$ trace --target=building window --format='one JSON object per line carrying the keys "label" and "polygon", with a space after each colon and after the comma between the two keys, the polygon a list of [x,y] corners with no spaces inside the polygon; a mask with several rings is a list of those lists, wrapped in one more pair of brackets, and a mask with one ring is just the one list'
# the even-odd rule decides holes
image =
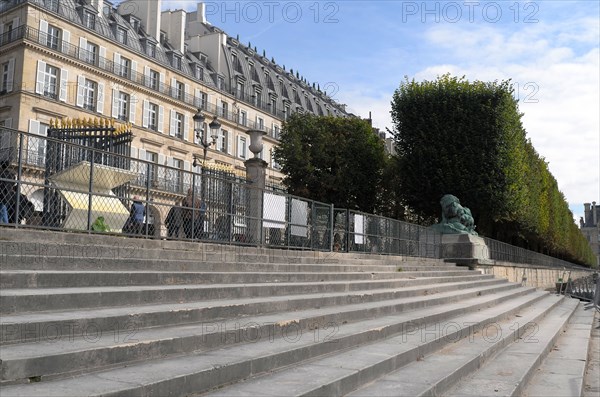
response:
{"label": "building window", "polygon": [[200,107],[204,109],[207,109],[208,107],[208,97],[207,93],[203,92],[200,92]]}
{"label": "building window", "polygon": [[151,57],[155,57],[156,55],[156,45],[153,43],[147,42],[146,45],[146,51],[147,55]]}
{"label": "building window", "polygon": [[119,92],[116,97],[118,111],[117,109],[117,119],[124,121],[128,121],[129,115],[130,98],[128,94],[121,92]]}
{"label": "building window", "polygon": [[173,172],[173,191],[178,192],[183,192],[183,172],[184,164],[183,160],[179,159],[173,158],[173,167],[177,170]]}
{"label": "building window", "polygon": [[84,15],[83,21],[86,28],[94,30],[95,28],[95,16],[92,12],[86,11],[84,11]]}
{"label": "building window", "polygon": [[224,130],[221,131],[220,140],[221,138],[220,147],[220,151],[227,153],[228,151],[228,131]]}
{"label": "building window", "polygon": [[58,99],[58,90],[59,86],[58,84],[59,68],[51,66],[47,64],[44,74],[44,78],[43,95],[50,98],[54,99]]}
{"label": "building window", "polygon": [[99,47],[93,43],[87,42],[86,46],[83,48],[84,54],[83,53],[82,59],[86,62],[95,65],[99,64],[98,63],[98,52]]}
{"label": "building window", "polygon": [[91,80],[85,79],[83,86],[83,99],[84,97],[83,107],[86,109],[96,111],[96,103],[97,83]]}
{"label": "building window", "polygon": [[149,75],[149,81],[148,85],[151,89],[159,91],[160,76],[159,72],[158,72],[154,70],[150,70]]}
{"label": "building window", "polygon": [[246,137],[239,137],[238,146],[238,157],[243,158],[241,159],[246,159],[247,146]]}
{"label": "building window", "polygon": [[176,82],[175,85],[175,98],[180,100],[184,100],[185,92],[185,87],[184,83],[180,82]]}
{"label": "building window", "polygon": [[61,39],[61,30],[58,28],[52,25],[48,25],[47,37],[47,41],[46,45],[50,48],[56,50],[60,49],[59,48],[59,44]]}
{"label": "building window", "polygon": [[239,123],[243,126],[247,126],[247,112],[242,110],[241,109],[239,116]]}
{"label": "building window", "polygon": [[1,69],[1,77],[0,92],[7,92],[9,87],[8,88],[10,76],[9,75],[9,62],[6,62],[2,64]]}
{"label": "building window", "polygon": [[174,67],[179,70],[181,69],[182,61],[181,57],[179,56],[175,56],[174,54],[173,59],[173,67]]}
{"label": "building window", "polygon": [[273,136],[275,139],[279,139],[280,132],[280,128],[279,125],[275,124],[273,126]]}
{"label": "building window", "polygon": [[124,57],[121,57],[121,63],[119,66],[119,75],[123,77],[129,78],[131,73],[131,60],[128,59]]}
{"label": "building window", "polygon": [[227,120],[228,116],[228,103],[223,101],[221,103],[220,116],[226,118]]}
{"label": "building window", "polygon": [[204,70],[202,66],[197,65],[195,69],[196,71],[196,78],[200,80],[204,80]]}
{"label": "building window", "polygon": [[181,139],[185,138],[184,137],[184,115],[176,112],[175,114],[174,123],[175,132],[174,133],[176,138]]}
{"label": "building window", "polygon": [[217,79],[217,87],[222,90],[226,89],[225,88],[225,82],[224,77],[220,76],[218,76]]}
{"label": "building window", "polygon": [[254,102],[255,106],[260,107],[262,106],[262,93],[255,88],[254,98]]}
{"label": "building window", "polygon": [[53,11],[56,12],[58,11],[58,6],[59,0],[44,0],[43,2],[46,8],[48,8]]}
{"label": "building window", "polygon": [[242,98],[243,100],[244,88],[244,83],[241,81],[237,81],[237,86],[236,90],[237,96],[238,98]]}
{"label": "building window", "polygon": [[153,152],[147,151],[146,154],[146,158],[145,160],[151,163],[149,167],[149,178],[152,183],[153,186],[156,186],[157,176],[158,172],[157,171],[158,158],[158,154]]}
{"label": "building window", "polygon": [[257,119],[257,128],[260,130],[264,130],[264,119],[259,117]]}
{"label": "building window", "polygon": [[274,114],[276,114],[277,108],[277,100],[274,98],[272,98],[271,101],[271,112]]}
{"label": "building window", "polygon": [[117,28],[117,41],[123,44],[127,44],[127,33],[126,29],[122,28]]}
{"label": "building window", "polygon": [[148,128],[152,130],[157,131],[158,129],[158,116],[159,110],[158,105],[153,103],[149,103],[148,112]]}

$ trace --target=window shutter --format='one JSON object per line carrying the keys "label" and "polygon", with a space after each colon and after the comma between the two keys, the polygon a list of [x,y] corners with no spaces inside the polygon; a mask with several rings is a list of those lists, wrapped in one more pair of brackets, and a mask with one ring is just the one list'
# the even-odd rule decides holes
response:
{"label": "window shutter", "polygon": [[233,152],[232,147],[233,146],[233,142],[232,131],[228,131],[227,130],[226,135],[227,152],[230,156]]}
{"label": "window shutter", "polygon": [[87,39],[80,37],[79,42],[79,59],[82,60],[86,60],[87,58]]}
{"label": "window shutter", "polygon": [[237,139],[237,156],[241,158],[243,157],[242,152],[241,154],[242,146],[242,137],[238,136]]}
{"label": "window shutter", "polygon": [[2,40],[1,39],[3,37],[1,37],[4,32],[4,24],[2,23],[0,23],[0,40],[0,44],[2,44]]}
{"label": "window shutter", "polygon": [[142,127],[147,128],[148,128],[149,120],[149,101],[145,100],[143,102],[143,112]]}
{"label": "window shutter", "polygon": [[85,77],[79,74],[78,79],[77,96],[76,105],[79,107],[83,107],[84,99],[84,91]]}
{"label": "window shutter", "polygon": [[[4,127],[9,128],[13,127],[12,126],[12,118],[6,118],[4,121]],[[8,134],[5,136],[9,137],[10,135]],[[5,146],[0,146],[3,147]]]}
{"label": "window shutter", "polygon": [[114,73],[116,73],[120,75],[121,57],[120,53],[115,52],[113,56],[113,68]]}
{"label": "window shutter", "polygon": [[159,106],[158,121],[158,132],[161,132],[161,134],[164,130],[164,108],[163,106]]}
{"label": "window shutter", "polygon": [[63,29],[63,34],[61,47],[61,51],[66,53],[69,49],[69,44],[71,44],[71,32],[68,31]]}
{"label": "window shutter", "polygon": [[133,61],[132,59],[131,64],[131,72],[130,77],[131,75],[131,80],[136,81],[137,81],[137,61]]}
{"label": "window shutter", "polygon": [[8,63],[8,67],[7,86],[7,92],[11,92],[13,91],[14,71],[15,62],[15,58],[11,58]]}
{"label": "window shutter", "polygon": [[33,134],[38,135],[41,133],[39,132],[40,126],[40,122],[36,120],[30,119],[29,122],[29,128],[28,132]]}
{"label": "window shutter", "polygon": [[201,106],[201,93],[200,89],[196,88],[195,90],[194,99],[194,106],[198,108],[202,107]]}
{"label": "window shutter", "polygon": [[137,157],[138,149],[132,146],[130,148],[130,157],[133,158],[139,158]]}
{"label": "window shutter", "polygon": [[177,82],[175,78],[171,78],[171,82],[170,91],[171,96],[174,97],[176,96],[176,82]]}
{"label": "window shutter", "polygon": [[67,102],[68,88],[68,70],[66,69],[61,69],[60,74],[60,85],[59,100],[65,102]]}
{"label": "window shutter", "polygon": [[190,94],[190,88],[189,84],[185,84],[184,87],[184,96],[183,94],[184,101],[186,100],[186,96]]}
{"label": "window shutter", "polygon": [[104,83],[98,83],[97,86],[97,102],[96,111],[99,113],[103,114],[104,104]]}
{"label": "window shutter", "polygon": [[166,165],[165,164],[165,155],[159,153],[158,156],[158,164],[162,166]]}
{"label": "window shutter", "polygon": [[[46,20],[40,19],[39,24],[39,32],[40,30],[39,37],[39,43],[43,45],[46,45],[47,41],[48,27],[48,23]],[[16,27],[13,23],[13,28],[17,28]]]}
{"label": "window shutter", "polygon": [[163,73],[159,73],[159,87],[158,91],[161,92],[162,92],[165,81],[165,74]]}
{"label": "window shutter", "polygon": [[189,141],[189,116],[185,115],[184,115],[184,121],[183,132],[183,136],[185,141]]}
{"label": "window shutter", "polygon": [[102,68],[106,67],[105,66],[106,52],[106,48],[102,46],[100,46],[99,49],[99,66]]}
{"label": "window shutter", "polygon": [[[148,167],[147,163],[142,162],[146,160],[146,150],[141,148],[138,150],[138,154],[137,158],[142,161],[138,162],[133,162],[132,160],[132,170],[137,171],[141,174],[145,175],[147,173]],[[133,152],[132,150],[132,154],[133,156]]]}
{"label": "window shutter", "polygon": [[38,59],[37,66],[36,88],[35,92],[38,94],[43,94],[44,90],[44,79],[46,66],[46,62],[39,60]]}
{"label": "window shutter", "polygon": [[191,170],[191,163],[189,162],[184,160],[184,170],[190,172]]}
{"label": "window shutter", "polygon": [[131,124],[135,124],[136,111],[137,99],[135,96],[131,95],[129,97],[129,121]]}
{"label": "window shutter", "polygon": [[144,72],[145,84],[143,84],[147,87],[150,87],[150,67],[146,66],[144,66]]}
{"label": "window shutter", "polygon": [[118,93],[119,91],[115,89],[112,89],[112,109],[111,116],[114,118],[118,118],[118,100],[117,102],[118,97]]}
{"label": "window shutter", "polygon": [[175,136],[176,120],[176,112],[173,110],[171,110],[170,113],[170,125],[169,132],[170,136]]}

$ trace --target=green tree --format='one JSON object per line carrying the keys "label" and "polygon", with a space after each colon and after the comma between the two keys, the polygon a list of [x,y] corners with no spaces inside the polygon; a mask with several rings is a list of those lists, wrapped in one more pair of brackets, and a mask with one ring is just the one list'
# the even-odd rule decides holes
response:
{"label": "green tree", "polygon": [[285,176],[284,183],[288,189],[289,193],[336,205],[336,206],[370,212],[375,212],[381,199],[380,188],[386,157],[383,141],[374,133],[368,121],[355,118],[340,118],[328,116],[318,116],[307,114],[292,114],[283,125],[279,146],[274,153],[275,158],[280,165]]}
{"label": "green tree", "polygon": [[487,236],[583,264],[593,264],[593,252],[580,241],[584,238],[574,223],[566,201],[545,161],[536,151],[526,135],[510,80],[498,82],[470,81],[445,74],[434,81],[417,82],[406,79],[394,93],[391,113],[395,128],[393,132],[397,149],[396,168],[398,175],[397,201],[403,203],[422,219],[430,219],[440,213],[439,198],[446,193],[453,194],[472,210],[479,232]]}

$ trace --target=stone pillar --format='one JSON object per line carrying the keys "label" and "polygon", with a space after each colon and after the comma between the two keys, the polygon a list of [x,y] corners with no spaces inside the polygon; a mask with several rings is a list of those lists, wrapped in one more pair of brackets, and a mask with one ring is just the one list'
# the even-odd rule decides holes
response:
{"label": "stone pillar", "polygon": [[591,204],[589,203],[584,203],[584,219],[585,225],[586,227],[590,226],[588,225],[591,221],[591,210],[590,208]]}
{"label": "stone pillar", "polygon": [[263,205],[263,198],[266,181],[266,171],[268,164],[257,156],[263,149],[262,138],[264,132],[257,130],[251,130],[247,131],[251,138],[250,150],[255,156],[244,163],[246,170],[246,177],[249,184],[249,191],[247,229],[247,241],[260,246],[264,243],[264,239],[262,227]]}
{"label": "stone pillar", "polygon": [[593,203],[592,201],[592,216],[593,222],[592,226],[596,226],[598,224],[598,220],[597,207],[595,200]]}

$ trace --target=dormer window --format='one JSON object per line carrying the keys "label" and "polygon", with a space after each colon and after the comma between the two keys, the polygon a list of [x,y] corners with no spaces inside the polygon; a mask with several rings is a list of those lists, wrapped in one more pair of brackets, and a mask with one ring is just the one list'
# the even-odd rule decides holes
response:
{"label": "dormer window", "polygon": [[175,55],[173,55],[173,67],[180,70],[181,68],[182,60],[181,56]]}
{"label": "dormer window", "polygon": [[156,55],[156,46],[155,44],[150,42],[146,42],[146,54],[151,57],[155,57]]}
{"label": "dormer window", "polygon": [[204,68],[201,66],[196,64],[195,71],[196,78],[203,81],[204,79]]}
{"label": "dormer window", "polygon": [[93,30],[95,29],[95,22],[96,22],[95,18],[95,14],[90,11],[86,10],[84,10],[83,15],[83,23],[86,28]]}
{"label": "dormer window", "polygon": [[136,18],[135,17],[130,15],[130,17],[129,21],[131,25],[136,32],[138,32],[140,27],[140,20]]}
{"label": "dormer window", "polygon": [[127,43],[127,30],[123,28],[118,27],[117,30],[117,41],[121,43],[126,45]]}

